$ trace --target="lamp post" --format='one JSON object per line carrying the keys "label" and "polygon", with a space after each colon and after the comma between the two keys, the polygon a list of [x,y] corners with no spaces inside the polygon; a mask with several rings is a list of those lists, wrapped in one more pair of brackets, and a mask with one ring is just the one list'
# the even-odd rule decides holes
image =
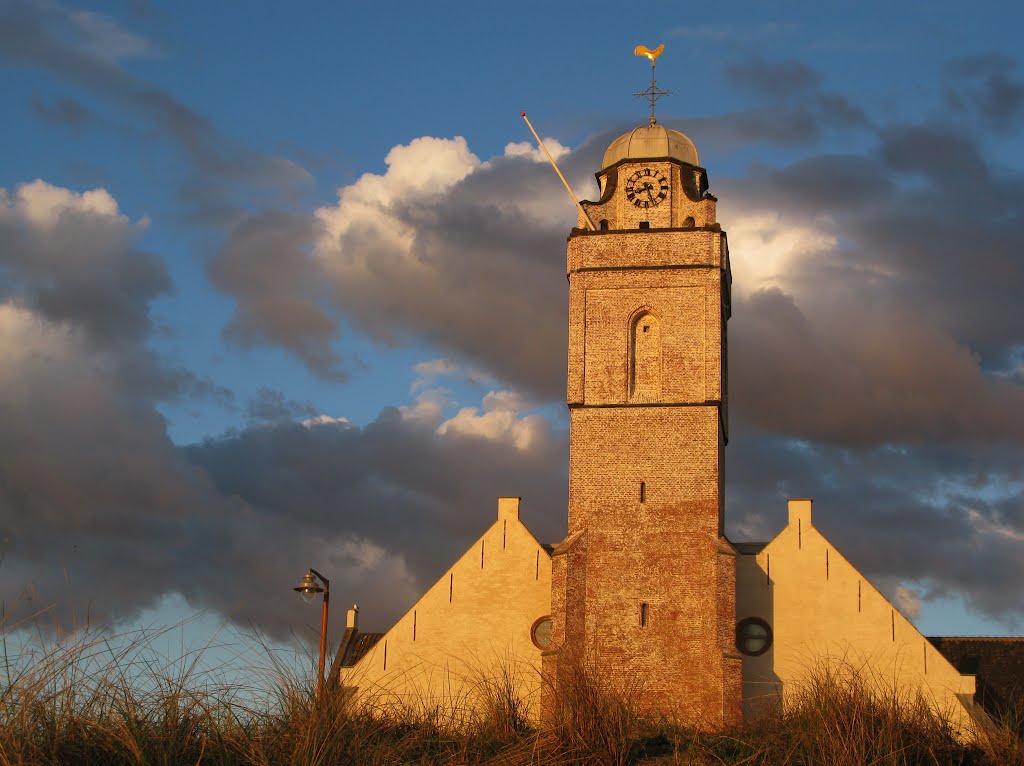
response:
{"label": "lamp post", "polygon": [[[328,619],[329,597],[329,580],[314,569],[310,568],[302,578],[300,584],[293,589],[301,594],[306,603],[310,603],[317,593],[323,593],[322,616],[320,639],[317,687],[317,698],[321,698],[323,693],[326,650],[326,639]],[[322,588],[316,583],[317,578],[324,584]]]}

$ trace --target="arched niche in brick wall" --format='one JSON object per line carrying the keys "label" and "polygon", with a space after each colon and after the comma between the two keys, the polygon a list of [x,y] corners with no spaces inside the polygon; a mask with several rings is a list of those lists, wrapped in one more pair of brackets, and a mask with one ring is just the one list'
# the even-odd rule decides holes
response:
{"label": "arched niche in brick wall", "polygon": [[642,308],[633,314],[630,322],[629,371],[628,381],[630,401],[641,402],[651,402],[660,399],[662,386],[662,347],[660,327],[660,318],[648,308]]}

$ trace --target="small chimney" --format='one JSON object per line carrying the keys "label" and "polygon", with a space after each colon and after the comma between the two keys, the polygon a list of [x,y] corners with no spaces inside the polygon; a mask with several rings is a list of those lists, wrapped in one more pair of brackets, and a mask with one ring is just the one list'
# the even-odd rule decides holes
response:
{"label": "small chimney", "polygon": [[519,510],[521,497],[498,497],[498,520],[507,519],[512,519],[519,520]]}
{"label": "small chimney", "polygon": [[812,527],[812,499],[808,498],[802,499],[788,499],[789,526]]}
{"label": "small chimney", "polygon": [[358,605],[354,604],[351,608],[347,610],[346,621],[346,628],[351,629],[358,629],[358,618],[359,610]]}

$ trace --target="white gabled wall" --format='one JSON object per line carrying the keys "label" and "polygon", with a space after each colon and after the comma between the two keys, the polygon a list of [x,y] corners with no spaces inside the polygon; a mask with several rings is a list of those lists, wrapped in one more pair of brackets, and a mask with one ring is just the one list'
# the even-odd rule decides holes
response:
{"label": "white gabled wall", "polygon": [[541,651],[531,642],[531,627],[538,618],[550,614],[551,582],[551,557],[519,519],[519,498],[498,498],[498,519],[354,667],[342,669],[341,684],[358,688],[359,699],[371,704],[398,705],[427,710],[438,708],[461,715],[469,714],[479,703],[482,682],[494,684],[510,673],[518,695],[527,702],[529,715],[536,717],[540,686]]}
{"label": "white gabled wall", "polygon": [[737,557],[737,622],[747,617],[760,617],[771,625],[774,635],[773,647],[763,655],[743,658],[744,713],[749,719],[765,706],[785,701],[812,673],[826,665],[838,670],[856,670],[880,691],[896,689],[911,697],[919,692],[965,731],[971,730],[970,708],[974,687],[974,676],[962,676],[927,640],[812,524],[811,500],[789,500],[789,524],[758,554]]}

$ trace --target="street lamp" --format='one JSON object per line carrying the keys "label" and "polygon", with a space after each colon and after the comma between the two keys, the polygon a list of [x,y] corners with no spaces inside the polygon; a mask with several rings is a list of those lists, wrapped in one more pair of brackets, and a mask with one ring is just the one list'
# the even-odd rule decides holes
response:
{"label": "street lamp", "polygon": [[[322,697],[323,690],[326,653],[326,639],[328,619],[329,597],[329,580],[314,569],[310,568],[302,578],[301,582],[293,589],[301,594],[306,603],[310,603],[317,593],[323,593],[322,617],[320,638],[318,672],[317,694],[318,698]],[[322,588],[316,583],[317,578],[324,584]]]}

